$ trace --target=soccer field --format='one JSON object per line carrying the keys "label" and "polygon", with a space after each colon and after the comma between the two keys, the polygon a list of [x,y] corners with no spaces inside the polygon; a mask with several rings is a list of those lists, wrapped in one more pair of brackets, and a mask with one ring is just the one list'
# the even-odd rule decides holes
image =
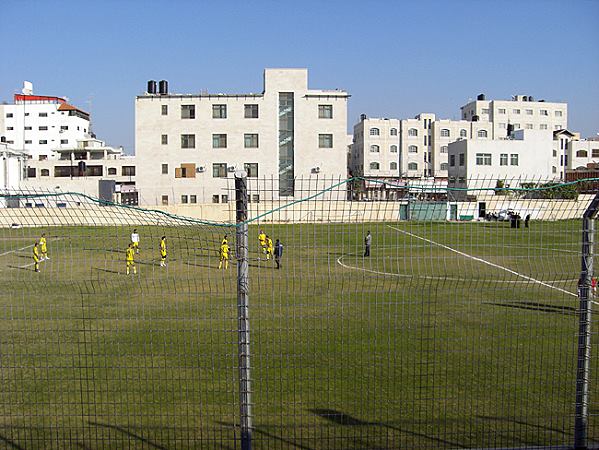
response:
{"label": "soccer field", "polygon": [[[581,221],[535,222],[531,228],[511,229],[508,223],[389,222],[349,224],[250,225],[250,301],[253,438],[254,448],[474,448],[572,444],[573,433],[578,324],[576,286],[580,270]],[[239,441],[236,269],[234,254],[228,270],[218,270],[220,241],[225,233],[235,249],[235,228],[190,224],[186,226],[138,226],[141,253],[136,256],[137,275],[125,275],[125,253],[133,226],[0,229],[0,336],[1,343],[0,440],[10,448],[237,448]],[[599,440],[598,358],[599,338],[594,320],[589,437]],[[285,245],[280,271],[260,251],[257,236],[260,228]],[[41,273],[33,273],[32,243],[46,232],[50,259],[41,263]],[[167,235],[168,267],[159,267],[159,238]],[[372,231],[371,257],[363,257],[365,232]]]}

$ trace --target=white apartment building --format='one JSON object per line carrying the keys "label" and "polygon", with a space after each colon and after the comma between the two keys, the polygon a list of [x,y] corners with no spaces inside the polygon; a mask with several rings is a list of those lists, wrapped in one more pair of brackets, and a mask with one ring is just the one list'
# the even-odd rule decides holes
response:
{"label": "white apartment building", "polygon": [[57,150],[74,146],[77,140],[85,139],[90,131],[90,117],[88,113],[68,103],[65,99],[60,97],[33,95],[33,88],[31,83],[25,82],[22,94],[14,94],[14,104],[0,104],[0,139],[14,149],[28,154],[30,159],[46,159],[57,157]]}
{"label": "white apartment building", "polygon": [[[302,196],[294,191],[294,179],[301,177],[347,177],[347,107],[348,93],[342,90],[314,90],[308,88],[308,69],[265,69],[263,93],[231,94],[169,94],[167,89],[161,89],[162,94],[152,92],[136,97],[136,140],[137,182],[142,204],[168,204],[216,202],[227,202],[229,194],[226,190],[235,170],[245,169],[250,179],[274,179],[276,183],[272,198]],[[260,201],[256,193],[250,201]]]}
{"label": "white apartment building", "polygon": [[477,99],[468,103],[461,107],[461,116],[463,120],[491,122],[493,126],[489,137],[493,139],[507,137],[508,124],[513,126],[514,130],[522,129],[531,130],[547,130],[552,131],[568,128],[568,103],[554,102],[547,102],[543,100],[535,101],[533,97],[528,95],[514,95],[511,100],[487,100],[484,94],[479,94]]}
{"label": "white apartment building", "polygon": [[[0,192],[4,194],[10,194],[20,189],[23,179],[25,171],[27,155],[22,152],[20,152],[13,150],[5,143],[0,143]],[[0,207],[12,206],[11,201],[3,197],[0,197]]]}

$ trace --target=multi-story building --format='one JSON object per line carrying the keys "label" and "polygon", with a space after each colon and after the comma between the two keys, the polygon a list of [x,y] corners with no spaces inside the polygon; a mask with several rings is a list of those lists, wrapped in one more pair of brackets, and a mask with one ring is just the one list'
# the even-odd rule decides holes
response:
{"label": "multi-story building", "polygon": [[[274,179],[276,185],[272,194],[272,198],[302,196],[294,190],[294,180],[299,177],[347,177],[347,92],[340,90],[313,90],[308,88],[308,69],[266,69],[264,73],[264,88],[262,93],[234,94],[171,94],[161,81],[161,93],[149,92],[136,98],[136,136],[137,184],[142,202],[148,204],[167,204],[217,202],[228,201],[227,182],[236,170],[245,169],[250,179]],[[256,196],[251,201],[260,201]]]}
{"label": "multi-story building", "polygon": [[542,100],[535,101],[533,97],[528,95],[514,95],[511,100],[487,100],[484,94],[480,94],[475,101],[471,101],[461,107],[461,116],[463,120],[490,122],[494,125],[490,132],[490,138],[495,139],[507,136],[508,125],[512,125],[514,130],[522,129],[531,130],[551,130],[568,129],[568,110],[567,103],[553,102]]}
{"label": "multi-story building", "polygon": [[[19,190],[24,177],[27,156],[23,152],[19,152],[12,149],[5,142],[0,142],[0,192],[6,194],[10,194]],[[0,207],[13,206],[15,203],[4,197],[0,197]]]}
{"label": "multi-story building", "polygon": [[47,159],[59,156],[55,150],[71,147],[79,140],[89,137],[90,129],[90,117],[88,113],[68,103],[65,99],[60,97],[33,95],[32,83],[25,82],[22,94],[14,94],[14,104],[0,104],[0,138],[15,150],[27,153],[30,159]]}

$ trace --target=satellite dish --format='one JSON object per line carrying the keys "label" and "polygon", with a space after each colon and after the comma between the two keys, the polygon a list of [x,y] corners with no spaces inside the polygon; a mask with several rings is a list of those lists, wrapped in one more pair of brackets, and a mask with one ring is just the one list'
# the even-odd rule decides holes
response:
{"label": "satellite dish", "polygon": [[33,93],[33,86],[32,82],[26,81],[23,82],[22,94],[27,95],[32,95]]}

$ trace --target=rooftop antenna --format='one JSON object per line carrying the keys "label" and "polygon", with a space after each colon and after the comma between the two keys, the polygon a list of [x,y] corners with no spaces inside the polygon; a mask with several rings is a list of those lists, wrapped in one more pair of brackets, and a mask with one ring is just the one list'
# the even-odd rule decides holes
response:
{"label": "rooftop antenna", "polygon": [[90,136],[94,136],[92,129],[92,115],[93,99],[95,94],[94,93],[90,93],[87,100],[86,99],[86,103],[88,106],[88,111],[90,119],[89,128],[89,132]]}

